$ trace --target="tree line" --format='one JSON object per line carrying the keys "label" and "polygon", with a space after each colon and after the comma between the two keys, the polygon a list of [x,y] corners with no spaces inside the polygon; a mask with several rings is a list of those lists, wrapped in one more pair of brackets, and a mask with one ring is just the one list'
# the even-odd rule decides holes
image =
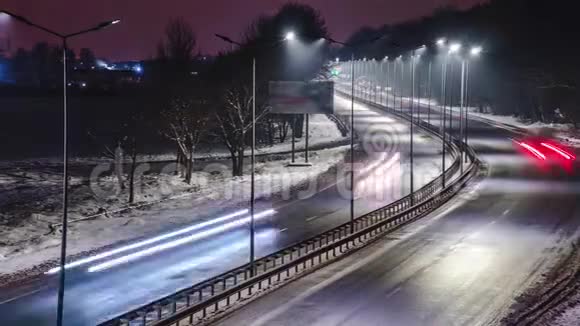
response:
{"label": "tree line", "polygon": [[229,151],[232,176],[243,176],[245,151],[249,146],[251,139],[253,93],[252,62],[256,59],[256,125],[257,143],[267,145],[287,141],[293,119],[297,117],[296,130],[291,131],[299,138],[302,133],[302,117],[269,113],[268,94],[268,82],[274,80],[286,80],[305,81],[326,77],[326,46],[320,48],[318,52],[310,56],[307,63],[293,63],[282,37],[290,27],[301,37],[301,42],[308,44],[327,36],[325,22],[317,11],[309,6],[298,4],[287,4],[272,16],[263,16],[254,21],[242,35],[239,45],[212,58],[210,63],[202,60],[195,32],[187,22],[179,17],[167,23],[163,39],[158,44],[156,57],[144,66],[146,73],[141,92],[132,109],[120,119],[114,136],[108,138],[105,154],[112,158],[119,149],[132,161],[128,172],[130,200],[133,200],[133,177],[138,153],[143,151],[147,145],[140,139],[140,135],[154,129],[160,135],[174,144],[179,174],[187,184],[192,182],[196,152],[201,144],[220,144]]}
{"label": "tree line", "polygon": [[[482,108],[489,107],[496,114],[513,114],[533,121],[550,122],[568,122],[576,125],[580,118],[580,94],[578,87],[580,80],[580,69],[576,62],[580,52],[580,46],[577,41],[576,5],[573,1],[563,0],[546,1],[542,0],[492,0],[464,11],[449,7],[440,8],[433,14],[415,21],[392,25],[387,24],[378,28],[363,27],[352,35],[347,42],[354,43],[379,37],[378,41],[354,49],[356,56],[381,59],[388,55],[393,57],[424,44],[430,44],[441,37],[467,44],[481,45],[484,49],[481,57],[473,63],[471,104]],[[351,49],[345,49],[339,54],[345,58],[349,58]]]}

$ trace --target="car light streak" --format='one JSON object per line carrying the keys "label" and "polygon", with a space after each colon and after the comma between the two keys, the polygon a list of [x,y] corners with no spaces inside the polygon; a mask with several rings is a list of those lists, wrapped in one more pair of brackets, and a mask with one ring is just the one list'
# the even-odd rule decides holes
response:
{"label": "car light streak", "polygon": [[[175,231],[142,241],[105,252],[69,263],[65,265],[65,270],[71,268],[76,267],[118,254],[124,252],[151,244],[173,237],[209,226],[232,219],[233,218],[246,214],[250,210],[244,209],[224,216],[201,223]],[[60,267],[55,267],[44,273],[47,274],[53,274],[60,271]]]}
{"label": "car light streak", "polygon": [[[251,217],[247,217],[207,230],[179,239],[149,248],[96,265],[89,267],[87,272],[96,272],[111,268],[118,265],[127,263],[142,257],[147,256],[169,249],[194,241],[209,237],[245,224],[251,222]],[[276,211],[272,209],[268,210],[254,215],[254,220],[258,220],[276,213]]]}
{"label": "car light streak", "polygon": [[380,155],[379,159],[372,163],[366,167],[360,170],[360,174],[365,174],[381,165],[386,158],[387,156],[387,154],[383,152]]}
{"label": "car light streak", "polygon": [[575,157],[571,154],[559,148],[547,143],[542,142],[541,144],[542,146],[552,150],[553,151],[557,153],[563,157],[569,160],[575,159]]}
{"label": "car light streak", "polygon": [[519,144],[523,147],[525,148],[537,157],[543,160],[547,159],[546,158],[545,155],[535,148],[524,142],[520,142]]}

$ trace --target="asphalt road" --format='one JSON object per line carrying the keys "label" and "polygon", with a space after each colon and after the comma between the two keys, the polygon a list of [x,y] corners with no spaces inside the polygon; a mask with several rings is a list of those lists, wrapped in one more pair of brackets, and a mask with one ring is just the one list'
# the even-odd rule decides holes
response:
{"label": "asphalt road", "polygon": [[[65,325],[92,325],[105,320],[240,265],[248,261],[248,231],[247,224],[228,227],[230,220],[197,231],[188,233],[147,246],[151,248],[198,233],[214,230],[219,227],[227,228],[209,237],[192,241],[96,272],[88,272],[87,267],[136,253],[144,248],[134,249],[96,262],[71,269],[67,274],[65,301]],[[407,125],[386,116],[381,112],[357,104],[355,126],[362,140],[361,148],[366,150],[371,159],[357,169],[355,214],[359,215],[382,206],[408,193],[409,189],[408,177],[409,133]],[[267,202],[263,201],[257,203],[257,213],[275,208],[276,214],[257,221],[256,255],[260,257],[299,241],[322,232],[349,220],[349,200],[340,189],[348,189],[342,179],[336,184],[325,189],[321,189],[309,198],[286,201]],[[0,294],[0,324],[13,326],[26,325],[53,325],[55,321],[57,278],[53,274],[34,284],[26,284]],[[419,187],[440,173],[439,141],[417,132],[414,136],[415,142],[415,187]],[[349,112],[349,101],[337,98],[337,110]],[[179,214],[195,214],[194,207]],[[208,221],[216,216],[206,216],[201,219]],[[228,214],[228,209],[224,207],[224,214]]]}
{"label": "asphalt road", "polygon": [[[435,213],[334,264],[315,272],[247,305],[215,324],[224,326],[235,325],[319,325],[323,326],[342,325],[488,325],[497,323],[512,303],[513,298],[536,279],[558,256],[558,250],[577,232],[580,221],[577,200],[580,189],[578,173],[569,174],[541,167],[534,161],[515,150],[510,138],[519,136],[512,133],[471,119],[469,143],[488,166],[488,177],[470,187]],[[439,126],[440,120],[435,117],[434,123]],[[457,118],[452,124],[457,128]]]}

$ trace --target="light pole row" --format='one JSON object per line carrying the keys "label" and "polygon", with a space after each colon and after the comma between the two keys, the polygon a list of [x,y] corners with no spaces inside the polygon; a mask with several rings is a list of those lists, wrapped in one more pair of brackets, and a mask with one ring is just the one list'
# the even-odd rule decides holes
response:
{"label": "light pole row", "polygon": [[[459,138],[462,142],[460,149],[460,171],[463,172],[463,164],[468,162],[466,147],[468,140],[468,123],[470,59],[480,56],[483,49],[479,46],[473,46],[462,56],[462,44],[454,42],[448,44],[447,39],[440,39],[435,42],[436,47],[443,51],[444,57],[441,68],[441,97],[439,102],[440,116],[440,128],[443,140],[442,145],[442,183],[444,187],[446,183],[444,172],[446,168],[446,145],[447,137],[451,137],[449,130],[452,126],[453,112],[452,105],[455,92],[454,73],[454,65],[450,62],[450,58],[459,58],[461,63],[460,78],[459,119]],[[352,63],[354,72],[360,72],[364,81],[357,84],[356,79],[352,78],[352,93],[356,94],[358,88],[360,97],[370,101],[374,97],[374,101],[389,106],[389,93],[392,93],[392,109],[396,111],[398,99],[400,113],[403,114],[403,98],[406,80],[405,63],[401,54],[393,60],[392,78],[389,56],[380,61],[363,59]],[[421,121],[421,115],[420,111],[422,103],[415,104],[421,96],[421,88],[417,91],[417,66],[422,51],[428,47],[424,45],[410,51],[409,70],[409,77],[410,89],[408,93],[410,97],[409,114],[411,121]],[[427,123],[431,125],[433,61],[429,60],[427,68],[427,84],[423,93],[427,95]],[[411,195],[414,189],[413,170],[414,150],[413,145],[413,126],[411,122],[410,129],[410,191]],[[386,76],[383,76],[385,72],[383,65],[386,63]],[[385,94],[385,99],[383,103],[383,90]],[[422,73],[418,79],[424,78]]]}

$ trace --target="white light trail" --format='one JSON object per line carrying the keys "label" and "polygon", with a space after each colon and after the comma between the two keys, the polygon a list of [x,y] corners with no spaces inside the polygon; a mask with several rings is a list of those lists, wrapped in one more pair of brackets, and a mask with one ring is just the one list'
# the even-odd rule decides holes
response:
{"label": "white light trail", "polygon": [[547,159],[546,158],[544,154],[543,154],[539,151],[533,147],[527,144],[528,143],[521,142],[520,145],[525,148],[527,149],[533,154],[537,157],[543,160]]}
{"label": "white light trail", "polygon": [[[242,219],[227,223],[228,224],[221,225],[212,229],[203,231],[183,238],[162,244],[150,248],[108,261],[88,268],[88,272],[96,272],[111,268],[118,265],[127,263],[145,256],[147,256],[169,249],[194,241],[209,237],[245,224],[251,222],[251,217],[247,217]],[[258,220],[265,217],[275,214],[275,210],[271,209],[254,215],[254,220]]]}
{"label": "white light trail", "polygon": [[[249,209],[244,209],[224,216],[201,223],[175,231],[168,233],[132,244],[108,251],[89,257],[72,262],[65,265],[65,270],[71,268],[79,266],[114,255],[161,241],[179,235],[200,229],[218,223],[223,222],[248,213]],[[60,267],[55,267],[44,273],[47,274],[53,274],[60,271]]]}
{"label": "white light trail", "polygon": [[550,149],[559,154],[565,158],[569,160],[571,160],[573,157],[568,153],[556,147],[546,143],[541,143],[542,146]]}

